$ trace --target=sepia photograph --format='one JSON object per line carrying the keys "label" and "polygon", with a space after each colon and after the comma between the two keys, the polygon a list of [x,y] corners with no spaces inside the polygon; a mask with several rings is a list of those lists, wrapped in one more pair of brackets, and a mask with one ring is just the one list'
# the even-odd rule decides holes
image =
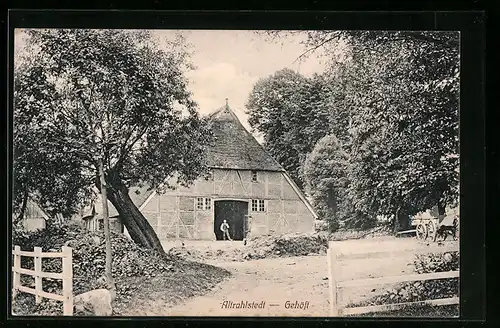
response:
{"label": "sepia photograph", "polygon": [[193,317],[418,317],[459,318],[460,162],[459,145],[460,31],[144,29],[22,29],[14,29],[12,136],[12,316]]}

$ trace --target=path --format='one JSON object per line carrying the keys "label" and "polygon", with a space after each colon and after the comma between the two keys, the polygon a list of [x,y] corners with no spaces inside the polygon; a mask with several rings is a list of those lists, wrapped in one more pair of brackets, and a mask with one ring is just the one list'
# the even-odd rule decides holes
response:
{"label": "path", "polygon": [[[317,317],[328,316],[329,299],[328,295],[327,264],[326,256],[316,256],[279,258],[271,258],[241,262],[224,262],[220,260],[207,261],[207,263],[224,268],[232,272],[232,276],[217,286],[206,295],[192,297],[178,302],[160,299],[166,296],[158,296],[151,295],[152,300],[131,309],[125,315],[156,316],[310,316]],[[409,251],[405,256],[390,259],[384,258],[346,261],[341,264],[341,279],[358,279],[381,276],[391,276],[412,272],[413,252]],[[386,290],[387,286],[380,286],[376,288],[365,287],[358,289],[351,288],[343,290],[342,303],[358,302],[371,297]],[[347,248],[351,249],[361,246],[365,248],[377,247],[378,239],[362,241],[350,241],[342,242]],[[262,308],[235,308],[240,302],[258,303],[265,302]],[[394,241],[394,247],[417,242],[409,240]],[[303,307],[299,308],[286,307],[290,304]],[[230,301],[234,305],[232,309]]]}
{"label": "path", "polygon": [[[168,309],[166,315],[177,316],[325,316],[328,312],[328,280],[323,280],[327,275],[325,256],[309,256],[288,258],[266,259],[244,262],[214,262],[210,263],[228,269],[233,273],[233,277],[218,286],[207,295],[192,299],[181,305]],[[230,300],[235,304],[245,301],[259,303],[265,302],[262,309],[248,309],[230,308]],[[303,309],[285,308],[286,302],[302,305]],[[227,301],[225,309],[223,301]]]}

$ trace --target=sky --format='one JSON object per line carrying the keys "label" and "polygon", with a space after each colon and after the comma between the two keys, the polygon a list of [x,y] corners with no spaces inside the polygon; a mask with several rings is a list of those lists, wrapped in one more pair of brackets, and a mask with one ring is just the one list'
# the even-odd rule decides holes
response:
{"label": "sky", "polygon": [[[300,60],[296,60],[306,49],[300,42],[306,39],[304,35],[290,35],[273,42],[253,31],[239,30],[156,30],[152,33],[158,37],[160,47],[167,48],[165,38],[170,39],[174,38],[176,34],[182,34],[190,46],[191,60],[195,66],[195,70],[186,72],[189,82],[189,88],[193,95],[193,99],[198,103],[200,113],[205,114],[211,113],[224,105],[226,97],[230,106],[247,129],[250,130],[245,112],[245,104],[254,85],[260,78],[264,78],[283,68],[289,68],[307,76],[324,71],[325,67],[324,61],[314,54]],[[23,48],[23,34],[16,30],[15,37],[15,50]]]}
{"label": "sky", "polygon": [[306,49],[300,42],[304,40],[304,36],[295,35],[281,38],[279,42],[272,42],[252,31],[240,30],[165,30],[154,32],[159,36],[170,38],[176,33],[181,33],[191,46],[192,55],[191,60],[197,69],[185,73],[190,81],[189,86],[195,100],[198,104],[200,113],[207,114],[223,106],[227,97],[229,105],[245,126],[249,130],[245,105],[255,83],[260,79],[273,74],[277,71],[287,67],[308,76],[316,72],[320,73],[326,68],[323,60],[314,55],[299,61],[295,61]]}

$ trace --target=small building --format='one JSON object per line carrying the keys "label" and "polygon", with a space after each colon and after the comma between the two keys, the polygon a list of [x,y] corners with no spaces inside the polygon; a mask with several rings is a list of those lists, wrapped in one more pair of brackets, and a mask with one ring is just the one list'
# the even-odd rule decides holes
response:
{"label": "small building", "polygon": [[[102,202],[99,196],[98,199],[94,201],[88,206],[81,211],[80,216],[83,222],[84,227],[88,230],[92,231],[103,230],[104,228],[104,221],[102,215]],[[110,229],[117,232],[124,233],[124,227],[119,218],[119,214],[113,205],[108,200],[108,213],[110,224]]]}
{"label": "small building", "polygon": [[46,225],[46,221],[50,218],[48,214],[34,201],[30,198],[28,198],[26,204],[24,215],[22,220],[22,224],[25,230],[30,231],[40,230],[45,229]]}
{"label": "small building", "polygon": [[[22,224],[23,228],[28,231],[42,230],[46,228],[47,222],[49,220],[54,223],[63,223],[65,220],[61,214],[50,215],[49,208],[43,206],[30,197],[28,197],[26,201],[26,206],[24,210],[23,219],[18,223]],[[20,213],[13,213],[13,218],[17,217]]]}

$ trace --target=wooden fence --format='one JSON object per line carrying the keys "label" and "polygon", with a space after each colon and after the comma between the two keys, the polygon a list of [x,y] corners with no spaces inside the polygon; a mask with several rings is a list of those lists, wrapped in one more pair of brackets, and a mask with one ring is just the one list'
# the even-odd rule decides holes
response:
{"label": "wooden fence", "polygon": [[[440,253],[454,251],[458,251],[458,244],[447,244],[440,246],[426,246],[428,245],[412,242],[408,243],[404,242],[399,245],[392,241],[386,243],[382,242],[375,247],[371,244],[368,248],[349,249],[347,246],[348,251],[341,251],[347,247],[337,247],[343,242],[330,242],[329,248],[327,252],[330,296],[330,316],[338,316],[357,315],[367,313],[392,311],[397,310],[409,305],[450,305],[459,304],[459,297],[411,302],[346,308],[342,300],[342,293],[344,289],[348,288],[401,283],[401,282],[420,281],[438,279],[455,278],[459,277],[459,271],[454,271],[418,274],[409,274],[362,279],[352,280],[342,280],[341,275],[341,271],[342,262],[350,260],[377,259],[387,259],[387,265],[389,265],[392,258],[417,254]],[[363,265],[362,260],[356,265]]]}
{"label": "wooden fence", "polygon": [[[72,259],[72,248],[65,246],[62,247],[62,252],[42,252],[41,247],[35,247],[33,252],[25,251],[21,251],[20,246],[15,246],[13,252],[14,257],[12,270],[13,272],[13,298],[19,292],[34,294],[36,303],[40,303],[43,297],[63,302],[63,314],[69,316],[73,316],[73,282]],[[63,294],[62,295],[45,292],[42,287],[42,278],[62,279]],[[48,272],[43,272],[42,267],[42,258],[62,258],[62,273]],[[21,267],[21,256],[34,257],[34,270],[25,269]],[[32,276],[35,278],[35,289],[21,285],[21,274]]]}

